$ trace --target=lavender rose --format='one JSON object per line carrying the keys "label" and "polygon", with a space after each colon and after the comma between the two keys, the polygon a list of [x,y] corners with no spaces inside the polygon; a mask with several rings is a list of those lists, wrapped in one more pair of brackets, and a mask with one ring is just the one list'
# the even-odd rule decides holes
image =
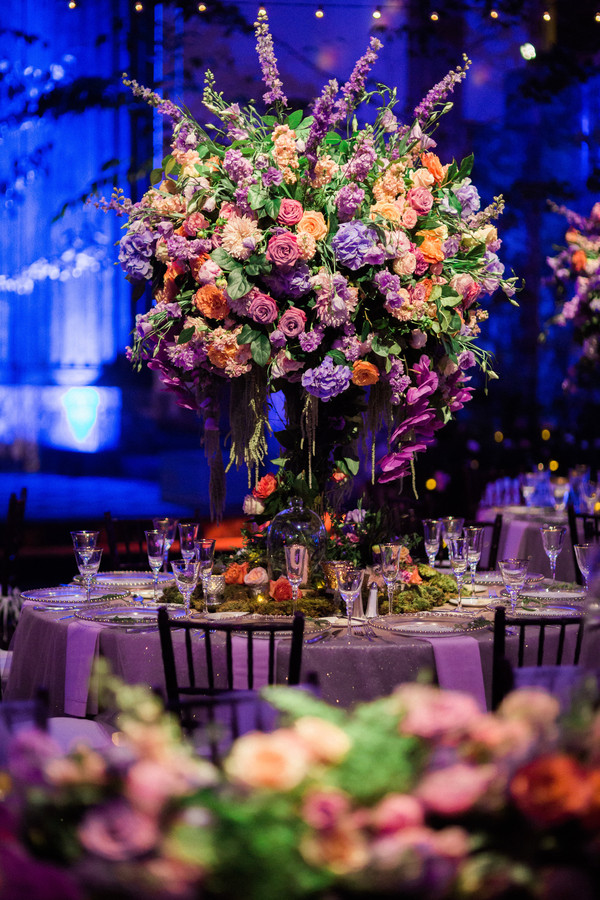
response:
{"label": "lavender rose", "polygon": [[306,316],[303,311],[295,307],[291,307],[284,312],[279,321],[278,329],[290,339],[297,336],[304,331],[306,323]]}
{"label": "lavender rose", "polygon": [[281,203],[280,209],[277,218],[278,223],[282,225],[289,226],[297,224],[302,218],[304,211],[302,204],[298,201],[290,198],[284,198]]}
{"label": "lavender rose", "polygon": [[347,366],[334,364],[331,356],[326,356],[323,362],[317,367],[307,370],[302,377],[302,385],[310,394],[326,402],[346,390],[350,386],[352,375],[352,369]]}
{"label": "lavender rose", "polygon": [[267,260],[279,268],[286,270],[292,268],[299,258],[300,253],[295,236],[287,232],[285,232],[271,237],[268,243],[266,254]]}
{"label": "lavender rose", "polygon": [[340,225],[336,234],[331,242],[337,261],[354,271],[365,264],[367,258],[377,246],[377,233],[361,221],[351,221]]}
{"label": "lavender rose", "polygon": [[273,299],[269,296],[256,290],[250,304],[248,310],[248,316],[260,324],[270,324],[276,320],[278,313],[277,307]]}
{"label": "lavender rose", "polygon": [[430,191],[422,187],[414,187],[407,192],[406,199],[410,207],[416,211],[418,215],[426,215],[431,209],[433,205],[433,196]]}

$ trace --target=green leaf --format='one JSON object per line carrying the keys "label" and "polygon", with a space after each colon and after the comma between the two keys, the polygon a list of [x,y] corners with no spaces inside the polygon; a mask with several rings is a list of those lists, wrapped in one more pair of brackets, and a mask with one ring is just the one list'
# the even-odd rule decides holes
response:
{"label": "green leaf", "polygon": [[151,171],[150,176],[150,184],[153,186],[157,184],[162,180],[163,172],[161,168],[156,168]]}
{"label": "green leaf", "polygon": [[474,161],[474,156],[475,155],[471,154],[463,160],[460,167],[458,174],[458,180],[461,180],[465,178],[471,173]]}
{"label": "green leaf", "polygon": [[346,365],[346,358],[343,352],[338,350],[333,349],[328,351],[326,355],[330,356],[336,364],[341,365]]}
{"label": "green leaf", "polygon": [[387,346],[381,344],[377,335],[373,339],[371,348],[374,353],[385,358],[389,355],[389,350]]}
{"label": "green leaf", "polygon": [[450,206],[452,208],[459,214],[462,212],[462,206],[457,196],[453,191],[449,191],[447,195],[447,199]]}
{"label": "green leaf", "polygon": [[178,337],[177,343],[182,344],[186,343],[191,339],[195,332],[195,329],[192,325],[183,329],[182,330]]}
{"label": "green leaf", "polygon": [[252,209],[257,210],[262,208],[267,198],[267,193],[256,186],[251,186],[248,191],[248,201]]}
{"label": "green leaf", "polygon": [[342,139],[340,135],[336,132],[328,132],[324,139],[325,143],[332,144],[336,144],[340,143]]}
{"label": "green leaf", "polygon": [[266,366],[271,356],[271,345],[268,337],[264,334],[260,333],[250,344],[252,356],[255,362],[262,367]]}
{"label": "green leaf", "polygon": [[262,333],[246,323],[242,328],[241,332],[238,336],[238,344],[245,344],[250,343],[258,338]]}
{"label": "green leaf", "polygon": [[448,292],[442,291],[442,295],[440,298],[440,302],[442,306],[448,308],[452,308],[460,304],[462,297],[454,291]]}
{"label": "green leaf", "polygon": [[210,254],[211,259],[222,269],[227,272],[239,267],[239,263],[235,260],[222,248],[218,247],[213,250]]}
{"label": "green leaf", "polygon": [[339,468],[343,470],[347,474],[354,476],[358,473],[359,469],[359,461],[348,457],[345,457],[344,459],[336,461]]}
{"label": "green leaf", "polygon": [[268,126],[271,127],[276,125],[278,121],[276,117],[274,116],[264,115],[266,116],[262,116],[262,122]]}
{"label": "green leaf", "polygon": [[264,201],[263,207],[265,214],[271,218],[271,219],[276,220],[280,210],[281,202],[281,198],[273,198],[269,197]]}
{"label": "green leaf", "polygon": [[234,301],[244,296],[251,290],[251,284],[245,276],[241,267],[235,269],[230,273],[227,284],[227,292],[231,298]]}
{"label": "green leaf", "polygon": [[176,161],[172,156],[168,156],[164,169],[166,175],[179,172],[180,167]]}
{"label": "green leaf", "polygon": [[299,125],[302,120],[303,116],[302,110],[295,110],[287,117],[286,123],[291,129],[295,129]]}

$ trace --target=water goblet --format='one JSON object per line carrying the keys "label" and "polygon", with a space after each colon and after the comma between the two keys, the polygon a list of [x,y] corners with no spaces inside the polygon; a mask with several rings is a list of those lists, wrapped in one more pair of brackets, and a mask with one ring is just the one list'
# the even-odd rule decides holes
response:
{"label": "water goblet", "polygon": [[[292,598],[293,612],[296,613],[297,602],[300,585],[305,578],[308,561],[308,551],[306,546],[295,543],[285,546],[285,556],[287,577],[291,584],[292,588]],[[339,573],[337,576],[339,584]]]}
{"label": "water goblet", "polygon": [[442,526],[442,537],[448,549],[448,555],[450,559],[450,542],[462,536],[464,524],[464,518],[450,516],[441,518]]}
{"label": "water goblet", "polygon": [[564,539],[566,532],[566,527],[562,526],[544,524],[540,527],[540,531],[544,550],[549,559],[551,568],[552,582],[556,582],[556,567],[557,559],[562,549]]}
{"label": "water goblet", "polygon": [[194,542],[195,554],[195,558],[199,564],[199,568],[205,611],[207,611],[207,594],[204,583],[206,578],[211,574],[214,562],[214,555],[215,541],[212,539],[202,539]]}
{"label": "water goblet", "polygon": [[456,610],[462,612],[462,589],[464,576],[469,566],[469,552],[468,541],[466,537],[461,536],[450,540],[448,544],[450,565],[457,582],[458,596]]}
{"label": "water goblet", "polygon": [[91,588],[92,582],[99,569],[102,555],[102,548],[85,548],[83,549],[75,549],[75,555],[78,568],[80,573],[84,579],[86,588],[86,602],[90,603],[91,595]]}
{"label": "water goblet", "polygon": [[429,564],[433,569],[435,562],[439,550],[443,524],[441,520],[435,519],[423,519],[424,545]]}
{"label": "water goblet", "polygon": [[162,531],[165,537],[164,561],[163,568],[164,573],[168,571],[168,560],[169,550],[174,540],[178,521],[176,518],[166,517],[157,517],[153,519],[154,529]]}
{"label": "water goblet", "polygon": [[599,549],[597,545],[591,544],[576,544],[574,548],[577,563],[584,580],[584,587],[586,594],[589,592],[589,576],[594,558],[597,556]]}
{"label": "water goblet", "polygon": [[349,567],[340,571],[338,577],[339,590],[346,607],[347,621],[347,639],[352,642],[356,639],[352,632],[352,618],[355,605],[361,593],[362,585],[364,574],[364,570]]}
{"label": "water goblet", "polygon": [[391,615],[393,611],[393,601],[394,585],[398,579],[400,555],[400,546],[396,544],[380,544],[380,557],[381,573],[387,589],[388,597],[388,615]]}
{"label": "water goblet", "polygon": [[83,555],[87,554],[90,555],[93,550],[96,549],[99,535],[99,531],[70,531],[75,552],[80,551]]}
{"label": "water goblet", "polygon": [[520,558],[507,558],[498,562],[504,584],[509,596],[511,607],[511,613],[515,611],[517,601],[519,592],[523,589],[527,575],[529,560]]}
{"label": "water goblet", "polygon": [[590,514],[594,514],[596,510],[596,506],[598,499],[598,484],[599,483],[585,479],[580,486],[580,493],[583,503],[584,511]]}
{"label": "water goblet", "polygon": [[149,530],[145,532],[149,565],[153,573],[153,599],[156,604],[158,600],[158,580],[159,572],[163,564],[165,537],[163,532],[159,530]]}
{"label": "water goblet", "polygon": [[181,557],[185,559],[191,559],[195,554],[195,542],[197,539],[197,535],[199,526],[198,523],[179,523],[180,547]]}
{"label": "water goblet", "polygon": [[564,511],[566,507],[567,499],[570,489],[570,484],[565,478],[559,478],[552,483],[552,491],[555,511],[560,512]]}
{"label": "water goblet", "polygon": [[180,559],[172,561],[171,565],[174,577],[178,587],[184,598],[185,612],[186,616],[190,614],[191,595],[198,583],[200,571],[199,562],[195,557],[191,559]]}
{"label": "water goblet", "polygon": [[467,540],[468,548],[468,560],[471,579],[471,585],[473,588],[476,569],[481,557],[483,546],[484,528],[479,526],[471,526],[464,529],[464,535]]}

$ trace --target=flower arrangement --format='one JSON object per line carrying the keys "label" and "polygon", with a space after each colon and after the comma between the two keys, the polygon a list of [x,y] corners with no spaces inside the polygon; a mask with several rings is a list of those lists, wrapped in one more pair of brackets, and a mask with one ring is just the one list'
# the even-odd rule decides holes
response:
{"label": "flower arrangement", "polygon": [[114,686],[123,707],[121,743],[101,753],[81,747],[65,757],[45,734],[26,732],[15,737],[2,778],[0,869],[3,896],[87,900],[107,898],[248,898],[254,900],[409,897],[418,900],[519,898],[523,900],[549,900],[564,896],[597,897],[600,886],[598,851],[600,836],[600,715],[587,700],[561,719],[558,701],[541,689],[524,689],[507,696],[495,714],[481,712],[470,696],[409,682],[388,697],[347,710],[329,706],[303,691],[271,687],[265,694],[288,720],[272,733],[248,733],[234,743],[220,772],[194,755],[154,697],[139,687]]}
{"label": "flower arrangement", "polygon": [[566,217],[568,226],[565,236],[567,246],[559,249],[556,255],[547,258],[547,262],[552,270],[551,282],[556,293],[558,310],[547,325],[571,326],[573,338],[579,348],[576,359],[569,368],[563,383],[563,390],[573,392],[579,387],[588,385],[596,378],[600,359],[600,203],[595,203],[588,218],[582,216],[565,207],[550,203],[551,208]]}
{"label": "flower arrangement", "polygon": [[[118,190],[104,206],[128,215],[118,257],[129,279],[139,286],[151,282],[154,306],[137,320],[129,357],[136,366],[149,365],[183,406],[196,410],[203,420],[205,451],[211,465],[211,509],[217,513],[223,501],[223,466],[219,437],[223,388],[229,388],[230,465],[246,464],[257,477],[265,458],[270,403],[279,392],[283,399],[283,427],[275,433],[283,450],[277,463],[321,494],[337,489],[335,477],[351,479],[360,469],[359,438],[364,438],[372,471],[382,482],[400,479],[410,472],[415,455],[430,446],[435,434],[471,397],[469,370],[478,365],[489,377],[495,377],[487,354],[477,344],[481,324],[488,316],[479,301],[499,288],[512,298],[516,279],[506,277],[497,253],[501,243],[493,221],[504,209],[501,196],[484,209],[470,177],[473,159],[444,164],[436,154],[432,133],[452,104],[447,97],[465,77],[470,61],[447,74],[416,107],[412,125],[399,124],[395,114],[396,91],[383,85],[367,92],[366,81],[382,45],[375,37],[340,91],[336,80],[328,82],[309,115],[288,109],[265,13],[259,13],[255,34],[269,114],[226,102],[207,71],[202,102],[215,120],[203,126],[183,110],[125,76],[124,84],[174,122],[171,149],[140,202],[131,203]],[[373,122],[359,124],[357,113],[366,118],[374,106]]]}

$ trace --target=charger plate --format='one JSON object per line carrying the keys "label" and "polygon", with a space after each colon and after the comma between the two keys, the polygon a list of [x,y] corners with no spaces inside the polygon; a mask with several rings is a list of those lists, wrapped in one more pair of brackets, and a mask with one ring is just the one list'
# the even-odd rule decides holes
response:
{"label": "charger plate", "polygon": [[563,588],[556,590],[546,590],[541,588],[536,590],[526,589],[519,594],[522,598],[551,603],[567,601],[584,601],[586,592],[582,589],[567,589]]}
{"label": "charger plate", "polygon": [[[95,583],[98,587],[117,588],[134,593],[139,591],[152,590],[154,583],[152,573],[147,571],[135,571],[117,570],[119,571],[100,572],[95,577]],[[158,578],[158,586],[159,590],[175,583],[174,577],[166,573],[159,573]],[[76,576],[74,581],[78,583],[82,581],[81,576]]]}
{"label": "charger plate", "polygon": [[67,585],[62,586],[34,589],[22,592],[20,597],[24,600],[31,600],[42,606],[63,609],[100,604],[105,604],[110,601],[127,598],[128,591],[110,591],[106,589],[92,589],[89,604],[86,599],[86,591],[81,585]]}
{"label": "charger plate", "polygon": [[[466,608],[479,608],[479,609],[488,607],[490,602],[490,597],[487,593],[483,596],[464,596],[462,599],[462,606]],[[458,597],[453,597],[448,599],[448,603],[455,605],[458,605]]]}
{"label": "charger plate", "polygon": [[424,612],[418,615],[401,615],[383,616],[371,619],[370,623],[374,628],[396,633],[407,636],[454,636],[478,632],[489,627],[491,623],[480,619],[474,619],[473,614],[464,614],[453,612],[435,612]]}
{"label": "charger plate", "polygon": [[[476,584],[491,585],[504,584],[501,572],[498,570],[492,570],[494,571],[476,573],[474,579]],[[544,580],[544,575],[540,573],[528,573],[526,577],[526,584],[536,584]]]}
{"label": "charger plate", "polygon": [[[157,614],[158,608],[154,609],[142,607],[138,604],[128,604],[93,610],[78,610],[74,613],[76,618],[112,627],[145,628],[157,625]],[[183,608],[179,606],[175,607],[166,607],[173,618],[185,614]]]}
{"label": "charger plate", "polygon": [[575,618],[581,618],[583,614],[583,607],[566,603],[552,602],[542,605],[522,606],[523,602],[528,602],[522,596],[521,601],[513,613],[510,609],[510,604],[508,600],[496,600],[490,603],[490,608],[495,608],[499,606],[505,606],[507,615],[525,619],[529,617],[541,617],[550,619],[554,617],[560,617],[567,616]]}

